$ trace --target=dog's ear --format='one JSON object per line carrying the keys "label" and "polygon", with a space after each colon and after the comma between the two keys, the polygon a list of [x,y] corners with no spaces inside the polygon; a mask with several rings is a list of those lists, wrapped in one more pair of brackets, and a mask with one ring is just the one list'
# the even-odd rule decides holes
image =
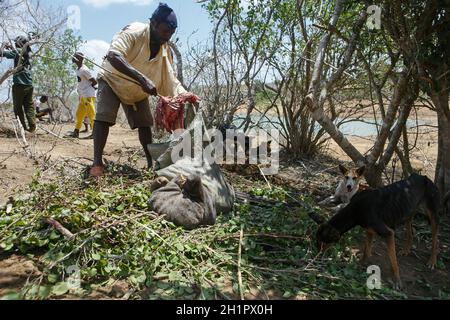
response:
{"label": "dog's ear", "polygon": [[339,169],[342,174],[345,175],[348,173],[348,169],[342,165],[340,163],[339,165]]}
{"label": "dog's ear", "polygon": [[361,177],[362,176],[364,175],[365,169],[365,165],[362,166],[356,170],[357,175]]}

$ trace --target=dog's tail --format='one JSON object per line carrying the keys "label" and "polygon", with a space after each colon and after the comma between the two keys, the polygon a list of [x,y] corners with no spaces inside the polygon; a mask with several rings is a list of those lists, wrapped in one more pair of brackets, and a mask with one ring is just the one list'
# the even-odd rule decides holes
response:
{"label": "dog's tail", "polygon": [[441,196],[439,190],[435,184],[429,178],[424,176],[425,182],[425,197],[426,205],[428,209],[434,216],[437,222],[439,217],[442,213],[442,209]]}

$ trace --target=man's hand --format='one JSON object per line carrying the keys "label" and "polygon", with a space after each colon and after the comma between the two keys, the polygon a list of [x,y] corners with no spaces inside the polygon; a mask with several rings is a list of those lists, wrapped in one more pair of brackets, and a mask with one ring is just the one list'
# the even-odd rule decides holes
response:
{"label": "man's hand", "polygon": [[141,80],[140,78],[140,83],[143,90],[145,92],[153,96],[158,96],[156,88],[154,84],[151,80],[144,76],[142,76]]}
{"label": "man's hand", "polygon": [[3,47],[8,50],[12,50],[13,48],[11,44],[6,42],[7,43],[3,43]]}

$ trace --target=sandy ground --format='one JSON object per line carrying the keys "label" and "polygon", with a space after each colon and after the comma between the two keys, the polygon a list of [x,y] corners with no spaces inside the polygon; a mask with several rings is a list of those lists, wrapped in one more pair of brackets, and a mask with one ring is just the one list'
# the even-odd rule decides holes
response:
{"label": "sandy ground", "polygon": [[[75,161],[78,159],[93,160],[93,140],[57,138],[42,129],[49,130],[61,137],[67,132],[73,130],[73,126],[69,124],[58,125],[42,124],[39,123],[37,132],[32,135],[27,133],[26,137],[33,153],[45,169],[46,164],[51,165],[52,161],[57,161],[65,159],[71,159]],[[36,170],[38,162],[28,158],[25,153],[21,148],[18,141],[14,135],[3,133],[0,133],[0,203],[4,202],[8,197],[16,194],[15,189],[32,181],[32,177]],[[111,129],[107,144],[105,148],[104,156],[105,160],[111,160],[116,161],[123,157],[127,157],[134,154],[137,160],[138,167],[144,167],[146,163],[144,155],[139,142],[137,131],[133,131],[124,123],[115,126]],[[82,133],[81,138],[86,137],[88,133]]]}
{"label": "sandy ground", "polygon": [[[423,130],[416,144],[415,148],[411,153],[411,163],[413,168],[433,179],[437,156],[437,132],[428,133],[427,130]],[[365,154],[369,152],[375,140],[375,137],[366,137],[348,136],[349,141],[362,153]],[[330,141],[327,145],[329,149],[327,153],[335,158],[345,162],[350,162],[351,160],[334,141]],[[410,141],[414,141],[414,135],[409,133]],[[392,159],[398,159],[395,155]]]}

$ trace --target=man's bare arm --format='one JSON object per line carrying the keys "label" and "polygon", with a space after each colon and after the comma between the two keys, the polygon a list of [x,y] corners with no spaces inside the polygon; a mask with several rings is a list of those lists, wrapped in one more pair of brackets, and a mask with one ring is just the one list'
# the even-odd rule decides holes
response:
{"label": "man's bare arm", "polygon": [[16,55],[17,55],[14,51],[10,50],[0,50],[0,57],[4,57],[8,59],[15,59]]}
{"label": "man's bare arm", "polygon": [[152,81],[130,65],[120,54],[116,52],[110,51],[107,55],[107,59],[114,68],[118,71],[124,74],[137,81],[142,87],[143,91],[151,95],[156,96],[157,92],[156,88]]}

